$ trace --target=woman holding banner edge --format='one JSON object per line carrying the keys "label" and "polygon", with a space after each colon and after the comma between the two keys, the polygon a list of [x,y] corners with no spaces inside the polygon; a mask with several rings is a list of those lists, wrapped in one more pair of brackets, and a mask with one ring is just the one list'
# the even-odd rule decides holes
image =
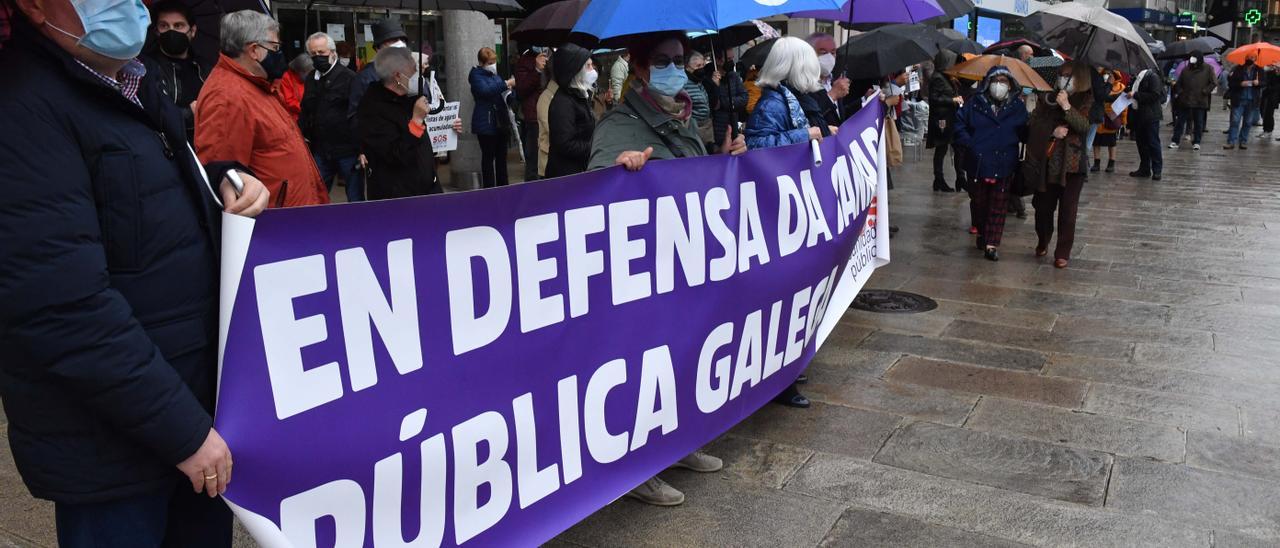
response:
{"label": "woman holding banner edge", "polygon": [[[685,35],[676,31],[636,35],[629,47],[632,75],[623,86],[623,96],[616,99],[618,106],[601,118],[593,134],[588,171],[619,165],[630,171],[639,171],[648,160],[704,156],[708,153],[692,119],[692,101],[684,89],[687,78],[685,67],[685,54],[689,49]],[[625,495],[648,504],[659,506],[677,506],[684,502],[684,494],[655,475]],[[721,459],[696,451],[670,466],[706,473],[718,471],[724,466]],[[737,155],[747,151],[745,140],[740,136],[733,140],[727,133],[721,152]]]}

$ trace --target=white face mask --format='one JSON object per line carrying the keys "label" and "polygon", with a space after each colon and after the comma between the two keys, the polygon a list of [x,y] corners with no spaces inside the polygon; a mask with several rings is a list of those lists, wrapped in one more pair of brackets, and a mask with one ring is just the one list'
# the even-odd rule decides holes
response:
{"label": "white face mask", "polygon": [[350,58],[341,58],[337,61],[344,67],[349,66],[350,62]]}
{"label": "white face mask", "polygon": [[1002,82],[992,82],[988,88],[988,92],[992,99],[1003,102],[1008,96],[1010,87],[1008,83]]}
{"label": "white face mask", "polygon": [[1109,74],[1104,74],[1103,77],[1103,81],[1110,84],[1112,76]]}
{"label": "white face mask", "polygon": [[406,96],[415,97],[421,94],[420,84],[420,80],[417,74],[415,74],[408,77],[406,83],[402,84],[406,89]]}
{"label": "white face mask", "polygon": [[407,44],[403,41],[399,40],[388,45],[388,47],[403,48],[407,48]]}
{"label": "white face mask", "polygon": [[483,68],[488,71],[494,74],[497,74],[498,69],[496,64],[488,64],[490,65],[485,65]]}
{"label": "white face mask", "polygon": [[594,69],[589,69],[584,75],[584,82],[587,89],[588,90],[594,89],[596,83],[598,79],[598,72]]}
{"label": "white face mask", "polygon": [[830,53],[825,53],[825,54],[818,56],[822,75],[830,75],[835,67],[836,57]]}
{"label": "white face mask", "polygon": [[1197,64],[1198,62],[1198,58],[1194,56],[1193,56],[1189,58],[1188,63],[1193,66]]}

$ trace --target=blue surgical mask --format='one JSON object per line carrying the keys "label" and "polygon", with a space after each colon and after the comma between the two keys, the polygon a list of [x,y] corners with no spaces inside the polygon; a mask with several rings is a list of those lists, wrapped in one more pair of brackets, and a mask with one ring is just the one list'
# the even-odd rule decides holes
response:
{"label": "blue surgical mask", "polygon": [[687,82],[687,74],[683,67],[678,67],[675,63],[671,63],[665,68],[660,69],[656,68],[650,68],[650,75],[649,88],[656,93],[664,96],[673,97],[682,90]]}
{"label": "blue surgical mask", "polygon": [[76,40],[79,45],[109,58],[120,60],[134,59],[140,52],[145,42],[147,29],[150,23],[149,11],[141,0],[77,0],[71,2],[81,21],[84,29],[84,36],[77,36],[46,21],[51,28]]}

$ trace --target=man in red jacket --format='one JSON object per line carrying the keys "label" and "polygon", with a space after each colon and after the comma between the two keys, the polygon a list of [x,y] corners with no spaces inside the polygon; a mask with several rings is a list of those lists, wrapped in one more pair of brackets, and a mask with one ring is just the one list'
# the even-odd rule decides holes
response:
{"label": "man in red jacket", "polygon": [[330,201],[324,183],[297,124],[271,91],[271,81],[281,78],[288,70],[279,41],[279,24],[267,15],[249,10],[228,14],[222,19],[219,60],[205,83],[198,100],[195,139],[196,150],[202,162],[235,161],[247,166],[266,184],[272,195],[271,208],[326,204]]}

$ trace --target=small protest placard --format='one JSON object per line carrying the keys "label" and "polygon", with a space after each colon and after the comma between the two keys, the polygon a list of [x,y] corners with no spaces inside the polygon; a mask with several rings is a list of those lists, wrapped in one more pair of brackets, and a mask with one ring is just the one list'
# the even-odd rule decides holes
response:
{"label": "small protest placard", "polygon": [[427,129],[430,136],[433,150],[438,153],[457,149],[457,133],[453,131],[453,120],[458,117],[460,102],[447,102],[439,113],[427,115]]}

